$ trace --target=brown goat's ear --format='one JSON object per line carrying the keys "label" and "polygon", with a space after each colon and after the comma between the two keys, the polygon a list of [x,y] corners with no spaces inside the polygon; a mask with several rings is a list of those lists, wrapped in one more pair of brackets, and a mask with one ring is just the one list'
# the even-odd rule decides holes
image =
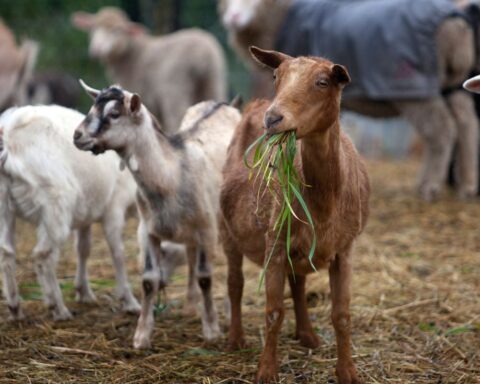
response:
{"label": "brown goat's ear", "polygon": [[471,78],[467,80],[463,83],[463,87],[467,90],[474,93],[480,93],[480,75]]}
{"label": "brown goat's ear", "polygon": [[130,110],[132,114],[135,114],[139,112],[141,107],[141,99],[139,95],[135,93],[131,95],[130,102]]}
{"label": "brown goat's ear", "polygon": [[271,50],[264,50],[254,46],[250,46],[249,50],[251,54],[255,61],[264,66],[274,69],[278,68],[283,61],[290,59],[292,59],[292,57],[283,53]]}
{"label": "brown goat's ear", "polygon": [[335,64],[332,68],[332,72],[331,76],[337,84],[344,85],[350,84],[351,80],[350,75],[349,75],[347,70],[344,66],[337,64]]}
{"label": "brown goat's ear", "polygon": [[95,16],[92,14],[86,12],[78,11],[79,12],[74,12],[71,17],[71,21],[74,26],[79,29],[85,31],[89,31],[94,27],[95,21]]}

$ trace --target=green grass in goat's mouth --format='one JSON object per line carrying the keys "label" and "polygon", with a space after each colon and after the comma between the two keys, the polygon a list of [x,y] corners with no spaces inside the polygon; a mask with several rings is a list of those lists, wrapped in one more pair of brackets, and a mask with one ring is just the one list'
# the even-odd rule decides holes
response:
{"label": "green grass in goat's mouth", "polygon": [[[263,283],[266,269],[274,251],[280,235],[285,228],[286,232],[286,249],[288,261],[293,271],[293,265],[290,254],[291,242],[291,225],[294,218],[310,226],[312,234],[312,240],[308,257],[313,269],[315,270],[312,260],[316,246],[316,239],[313,220],[301,193],[302,181],[294,165],[294,161],[296,153],[296,131],[288,131],[272,135],[264,134],[249,146],[244,155],[244,163],[250,170],[249,178],[255,182],[260,179],[257,202],[259,203],[261,195],[268,190],[272,194],[275,203],[281,206],[273,228],[277,234],[275,241],[264,265],[260,280],[260,287]],[[294,210],[293,205],[296,198],[306,217],[307,221],[301,220]],[[248,162],[248,156],[254,150],[252,163]]]}

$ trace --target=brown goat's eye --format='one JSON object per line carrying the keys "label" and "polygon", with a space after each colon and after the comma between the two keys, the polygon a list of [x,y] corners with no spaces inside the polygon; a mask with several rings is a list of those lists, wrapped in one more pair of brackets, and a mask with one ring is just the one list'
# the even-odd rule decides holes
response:
{"label": "brown goat's eye", "polygon": [[317,79],[315,82],[315,86],[321,88],[325,88],[329,86],[329,81],[327,79],[323,79]]}
{"label": "brown goat's eye", "polygon": [[273,73],[273,80],[276,81],[277,77],[275,70]]}

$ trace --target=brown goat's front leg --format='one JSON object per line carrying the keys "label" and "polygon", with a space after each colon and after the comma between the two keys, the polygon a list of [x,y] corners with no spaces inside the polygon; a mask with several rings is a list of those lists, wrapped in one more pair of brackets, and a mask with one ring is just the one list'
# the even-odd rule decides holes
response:
{"label": "brown goat's front leg", "polygon": [[[277,244],[276,249],[280,251],[273,255],[266,268],[265,275],[266,307],[266,334],[265,345],[260,359],[256,382],[261,384],[275,382],[278,376],[277,357],[277,347],[278,335],[280,331],[284,316],[284,301],[285,269],[285,245]],[[267,247],[266,257],[268,257],[269,252]]]}
{"label": "brown goat's front leg", "polygon": [[338,254],[335,259],[331,264],[329,270],[332,304],[332,320],[335,331],[337,344],[337,359],[336,372],[339,384],[358,384],[362,382],[358,378],[351,354],[351,329],[349,305],[350,305],[350,294],[351,272],[350,252]]}
{"label": "brown goat's front leg", "polygon": [[223,240],[223,244],[228,263],[228,292],[230,303],[230,311],[231,309],[228,342],[228,348],[231,350],[237,350],[244,347],[245,343],[242,322],[241,306],[244,284],[244,278],[242,269],[243,261],[243,256],[231,239],[228,239],[226,235]]}
{"label": "brown goat's front leg", "polygon": [[299,340],[301,345],[308,348],[317,348],[320,344],[320,340],[313,328],[308,313],[305,291],[306,276],[293,275],[289,275],[289,282],[291,290],[293,302],[294,302],[294,308],[296,319],[296,329],[295,338]]}
{"label": "brown goat's front leg", "polygon": [[160,274],[159,266],[160,248],[160,240],[150,235],[146,246],[144,247],[145,255],[144,271],[142,279],[142,289],[143,293],[141,305],[141,310],[136,329],[133,344],[135,349],[143,349],[150,348],[151,342],[151,336],[154,326],[154,306],[156,294],[159,288]]}

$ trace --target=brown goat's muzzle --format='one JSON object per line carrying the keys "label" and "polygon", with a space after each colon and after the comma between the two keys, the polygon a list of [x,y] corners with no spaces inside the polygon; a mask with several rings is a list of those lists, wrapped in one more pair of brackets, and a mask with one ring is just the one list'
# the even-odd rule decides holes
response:
{"label": "brown goat's muzzle", "polygon": [[99,144],[97,139],[92,137],[84,132],[85,130],[85,126],[83,123],[75,130],[73,138],[74,145],[80,150],[85,151],[90,151],[96,155],[105,152],[105,148]]}

